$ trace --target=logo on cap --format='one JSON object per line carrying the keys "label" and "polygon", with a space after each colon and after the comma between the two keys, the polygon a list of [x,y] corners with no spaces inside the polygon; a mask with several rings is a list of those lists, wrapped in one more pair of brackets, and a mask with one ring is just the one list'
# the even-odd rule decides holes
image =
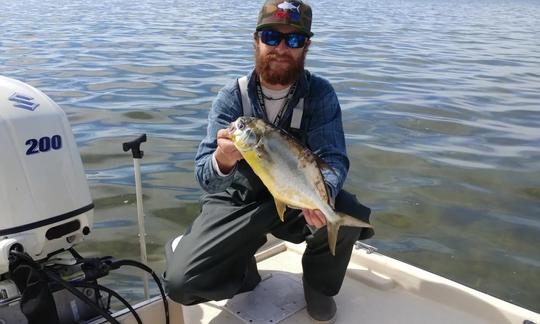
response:
{"label": "logo on cap", "polygon": [[277,7],[281,10],[277,10],[274,14],[274,18],[275,17],[279,19],[286,19],[288,18],[294,21],[296,21],[300,20],[300,12],[299,7],[300,9],[301,3],[296,6],[291,3],[287,1],[284,1],[284,2],[280,4]]}

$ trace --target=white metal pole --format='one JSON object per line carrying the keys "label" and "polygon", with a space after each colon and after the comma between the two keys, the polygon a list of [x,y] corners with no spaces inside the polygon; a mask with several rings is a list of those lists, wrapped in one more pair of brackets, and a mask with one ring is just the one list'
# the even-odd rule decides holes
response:
{"label": "white metal pole", "polygon": [[[139,238],[141,258],[141,262],[147,266],[147,255],[145,237],[146,237],[144,215],[142,193],[141,173],[140,166],[140,159],[134,158],[134,167],[136,190],[137,209],[139,232]],[[145,300],[149,299],[148,276],[146,272],[143,273],[144,288]]]}

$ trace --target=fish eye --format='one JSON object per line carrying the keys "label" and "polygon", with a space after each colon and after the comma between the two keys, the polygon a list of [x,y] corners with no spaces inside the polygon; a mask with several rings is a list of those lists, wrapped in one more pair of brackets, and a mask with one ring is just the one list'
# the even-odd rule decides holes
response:
{"label": "fish eye", "polygon": [[239,121],[238,124],[238,128],[239,130],[243,130],[245,127],[245,123],[243,121]]}

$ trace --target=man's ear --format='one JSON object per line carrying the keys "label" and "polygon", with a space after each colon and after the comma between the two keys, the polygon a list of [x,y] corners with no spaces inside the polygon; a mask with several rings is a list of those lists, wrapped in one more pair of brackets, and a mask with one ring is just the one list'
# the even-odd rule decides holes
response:
{"label": "man's ear", "polygon": [[311,43],[311,40],[309,39],[307,39],[305,44],[304,47],[304,56],[308,51],[309,47]]}
{"label": "man's ear", "polygon": [[257,48],[258,38],[257,34],[255,33],[254,32],[253,39],[253,49],[256,49]]}

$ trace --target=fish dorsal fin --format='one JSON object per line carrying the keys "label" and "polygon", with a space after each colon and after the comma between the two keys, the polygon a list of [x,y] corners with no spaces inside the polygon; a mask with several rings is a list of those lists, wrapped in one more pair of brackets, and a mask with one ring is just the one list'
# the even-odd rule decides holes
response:
{"label": "fish dorsal fin", "polygon": [[315,183],[316,188],[322,200],[328,203],[329,203],[329,196],[327,188],[321,173],[321,176]]}
{"label": "fish dorsal fin", "polygon": [[315,160],[320,170],[321,170],[325,169],[330,171],[335,175],[337,176],[337,174],[333,168],[321,158],[315,154],[314,153]]}
{"label": "fish dorsal fin", "polygon": [[[313,154],[314,159],[321,173],[321,179],[324,179],[324,176],[322,174],[322,170],[325,169],[330,171],[335,175],[337,176],[337,174],[333,168],[321,158],[317,155]],[[317,183],[316,185],[320,195],[323,199],[325,201],[330,204],[330,196],[324,180],[322,180],[321,183]]]}
{"label": "fish dorsal fin", "polygon": [[325,183],[323,173],[322,175],[320,164],[323,164],[331,169],[331,167],[319,157],[308,149],[309,148],[305,148],[301,154],[301,159],[306,160],[308,165],[313,163],[316,168],[308,168],[311,170],[310,173],[314,181],[313,183],[319,195],[323,201],[329,203],[329,195],[328,190]]}

